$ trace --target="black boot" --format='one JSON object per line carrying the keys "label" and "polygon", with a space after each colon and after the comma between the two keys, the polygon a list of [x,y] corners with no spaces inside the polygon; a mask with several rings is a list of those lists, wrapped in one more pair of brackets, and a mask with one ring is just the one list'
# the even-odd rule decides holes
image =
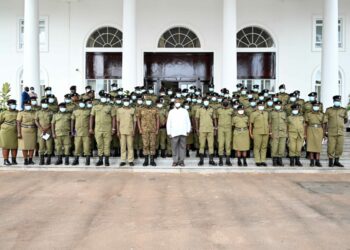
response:
{"label": "black boot", "polygon": [[139,153],[139,157],[142,158],[144,157],[143,150],[140,150]]}
{"label": "black boot", "polygon": [[71,164],[74,166],[79,165],[79,158],[77,155],[74,159],[73,163]]}
{"label": "black boot", "polygon": [[203,154],[199,154],[200,160],[198,164],[198,166],[203,166],[204,164],[204,155]]}
{"label": "black boot", "polygon": [[7,159],[5,160],[4,161],[4,165],[7,166],[11,166],[12,165],[11,162]]}
{"label": "black boot", "polygon": [[188,148],[186,151],[186,157],[190,157],[190,154]]}
{"label": "black boot", "polygon": [[105,165],[106,166],[110,166],[109,159],[108,155],[107,157],[106,155],[104,160],[105,160],[104,166]]}
{"label": "black boot", "polygon": [[31,165],[35,165],[35,163],[32,158],[29,158],[28,164]]}
{"label": "black boot", "polygon": [[238,157],[237,162],[238,166],[242,166],[242,164],[241,157]]}
{"label": "black boot", "polygon": [[295,166],[295,157],[290,157],[290,166],[293,167]]}
{"label": "black boot", "polygon": [[17,165],[18,164],[15,157],[12,157],[12,160],[11,164],[13,165]]}
{"label": "black boot", "polygon": [[155,167],[156,166],[158,165],[155,163],[154,157],[152,154],[150,157],[150,165]]}
{"label": "black boot", "polygon": [[223,166],[223,157],[221,156],[219,156],[219,166]]}
{"label": "black boot", "polygon": [[159,155],[159,151],[158,148],[155,152],[154,158],[157,159]]}
{"label": "black boot", "polygon": [[26,157],[24,160],[24,165],[29,165],[29,161]]}
{"label": "black boot", "polygon": [[243,160],[243,166],[249,166],[247,164],[246,157],[244,157]]}
{"label": "black boot", "polygon": [[279,166],[284,167],[284,166],[283,162],[282,157],[280,157],[276,160],[278,160],[278,164]]}
{"label": "black boot", "polygon": [[138,151],[134,149],[134,159],[138,159]]}
{"label": "black boot", "polygon": [[334,166],[344,168],[344,165],[339,162],[339,158],[335,158]]}
{"label": "black boot", "polygon": [[331,158],[329,158],[329,167],[333,167],[334,165],[333,159]]}
{"label": "black boot", "polygon": [[116,148],[116,152],[115,150],[116,157],[120,157],[121,156],[121,152],[120,148]]}
{"label": "black boot", "polygon": [[231,150],[231,153],[230,157],[233,158],[235,157],[235,151],[233,150]]}
{"label": "black boot", "polygon": [[275,157],[272,158],[273,162],[273,167],[277,167],[278,166],[277,162],[277,158]]}
{"label": "black boot", "polygon": [[88,166],[90,165],[90,156],[86,156],[86,158],[85,165]]}
{"label": "black boot", "polygon": [[69,165],[69,156],[65,156],[65,165]]}
{"label": "black boot", "polygon": [[320,160],[316,160],[315,166],[320,167],[322,167],[322,163],[321,165]]}
{"label": "black boot", "polygon": [[47,155],[46,164],[47,165],[51,165],[51,155],[49,155],[48,157]]}
{"label": "black boot", "polygon": [[213,158],[215,157],[213,155],[209,155],[209,165],[213,166],[217,166],[217,165]]}
{"label": "black boot", "polygon": [[196,156],[197,158],[200,157],[199,150],[196,151]]}
{"label": "black boot", "polygon": [[62,160],[62,156],[57,156],[57,162],[56,160],[55,165],[61,165],[63,163]]}
{"label": "black boot", "polygon": [[99,158],[96,164],[94,165],[98,166],[102,166],[103,164],[103,156],[99,156]]}
{"label": "black boot", "polygon": [[166,153],[164,149],[162,149],[161,152],[161,158],[166,158]]}
{"label": "black boot", "polygon": [[40,155],[40,158],[39,165],[44,165],[45,163],[44,155]]}
{"label": "black boot", "polygon": [[149,165],[149,156],[147,155],[144,156],[144,161],[143,166],[146,167]]}
{"label": "black boot", "polygon": [[225,164],[228,166],[232,166],[232,163],[230,161],[230,157],[228,156],[227,155]]}
{"label": "black boot", "polygon": [[300,162],[300,157],[295,157],[295,162],[296,166],[301,167],[304,165]]}
{"label": "black boot", "polygon": [[310,167],[314,167],[315,165],[315,160],[311,159],[313,160],[310,160]]}

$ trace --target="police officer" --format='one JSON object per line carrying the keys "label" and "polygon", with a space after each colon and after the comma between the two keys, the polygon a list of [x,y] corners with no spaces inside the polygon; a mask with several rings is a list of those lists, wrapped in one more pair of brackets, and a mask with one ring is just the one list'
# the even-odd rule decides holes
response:
{"label": "police officer", "polygon": [[46,99],[42,99],[41,102],[41,110],[36,112],[35,119],[36,125],[38,129],[38,134],[39,150],[40,160],[39,165],[44,165],[45,161],[45,154],[47,157],[46,161],[46,165],[51,165],[51,158],[53,151],[53,141],[51,128],[51,124],[54,113],[50,110],[48,104],[48,100]]}
{"label": "police officer", "polygon": [[88,166],[90,165],[91,147],[91,136],[89,133],[89,125],[91,109],[86,105],[91,100],[82,98],[79,102],[79,108],[75,109],[72,114],[71,119],[71,133],[74,138],[74,147],[75,151],[74,154],[75,158],[72,164],[74,166],[79,164],[79,157],[83,153],[86,158],[85,165]]}
{"label": "police officer", "polygon": [[113,83],[111,86],[111,89],[110,94],[112,97],[116,97],[118,94],[118,87],[117,83]]}
{"label": "police officer", "polygon": [[[4,160],[4,165],[6,166],[13,165],[17,165],[17,161],[16,161],[18,146],[17,131],[16,122],[18,111],[16,110],[17,106],[16,100],[11,99],[7,101],[8,110],[4,111],[0,113],[0,145],[2,149],[2,152]],[[11,150],[12,162],[9,161],[9,156]]]}
{"label": "police officer", "polygon": [[285,151],[286,142],[287,134],[287,118],[286,114],[283,110],[281,101],[276,101],[278,102],[275,102],[274,110],[270,112],[269,117],[270,130],[271,144],[271,154],[273,161],[273,166],[284,166],[283,163],[282,158],[284,157]]}
{"label": "police officer", "polygon": [[164,99],[161,99],[157,100],[156,106],[158,110],[159,114],[159,121],[160,125],[159,132],[157,136],[156,149],[156,156],[158,156],[158,151],[160,147],[161,153],[161,157],[164,158],[166,157],[166,143],[167,139],[166,124],[167,119],[168,111],[166,107],[164,107],[163,100]]}
{"label": "police officer", "polygon": [[85,101],[85,100],[90,99],[91,99],[91,89],[92,91],[91,85],[90,87],[89,85],[85,87],[85,93],[81,95],[81,99]]}
{"label": "police officer", "polygon": [[265,108],[265,103],[262,101],[258,101],[258,110],[254,111],[250,116],[250,120],[249,133],[251,137],[254,141],[254,155],[256,166],[267,166],[266,161],[267,146],[268,142],[269,134],[268,112],[264,110]]}
{"label": "police officer", "polygon": [[142,136],[143,146],[144,161],[143,166],[147,166],[151,163],[151,166],[156,166],[154,159],[156,148],[156,137],[159,131],[159,113],[157,109],[153,105],[151,98],[145,100],[145,106],[139,111],[137,119],[138,123],[138,127],[140,132]]}
{"label": "police officer", "polygon": [[209,100],[205,98],[203,100],[203,106],[197,110],[196,115],[196,131],[199,136],[200,149],[199,152],[200,156],[200,160],[198,166],[204,166],[204,157],[206,142],[208,143],[209,155],[209,164],[213,166],[217,165],[213,159],[214,149],[214,133],[215,135],[217,130],[216,119],[216,114],[213,108],[209,107]]}
{"label": "police officer", "polygon": [[329,159],[329,167],[337,166],[338,167],[345,167],[338,161],[343,152],[344,138],[344,132],[345,128],[344,124],[348,122],[348,113],[346,109],[341,106],[341,96],[338,95],[333,97],[333,107],[330,107],[326,110],[324,118],[325,128],[326,134],[328,137],[328,146],[327,151]]}
{"label": "police officer", "polygon": [[89,131],[90,133],[95,135],[98,151],[98,155],[99,159],[95,166],[99,166],[103,165],[103,156],[104,158],[104,163],[106,167],[110,165],[109,161],[110,153],[110,146],[112,139],[112,135],[114,135],[116,131],[115,126],[115,114],[112,110],[112,106],[107,102],[108,94],[101,90],[99,93],[100,99],[100,103],[94,106],[91,111]]}
{"label": "police officer", "polygon": [[286,94],[286,88],[285,84],[281,84],[279,87],[279,92],[277,96],[280,101],[282,102],[282,106],[286,105],[287,104],[289,100],[289,96],[287,92]]}
{"label": "police officer", "polygon": [[69,165],[69,159],[71,144],[71,113],[68,112],[66,107],[66,103],[60,103],[59,106],[59,112],[53,115],[52,122],[52,131],[53,137],[55,140],[55,146],[57,158],[55,165],[60,165],[64,162],[62,162],[62,157],[64,154],[65,158],[65,165]]}
{"label": "police officer", "polygon": [[231,147],[232,139],[232,123],[233,111],[232,107],[229,106],[229,102],[226,98],[222,103],[222,107],[218,109],[217,108],[216,114],[218,130],[218,143],[219,151],[218,149],[219,159],[219,166],[223,166],[223,162],[224,150],[226,154],[226,165],[228,166],[232,166],[231,162],[230,161]]}
{"label": "police officer", "polygon": [[[134,139],[134,157],[135,159],[139,157],[138,156],[142,158],[143,156],[143,149],[142,136],[137,126],[136,127]],[[135,113],[137,117],[137,115],[143,107],[143,99],[141,95],[139,95],[138,94],[137,99],[136,103],[132,106],[135,108]],[[140,92],[139,87],[136,87],[137,90],[138,88],[137,92]]]}
{"label": "police officer", "polygon": [[[315,92],[311,92],[310,94],[309,92],[308,98],[309,96],[309,100],[308,101],[304,103],[303,108],[303,115],[305,116],[307,113],[312,112],[314,102],[317,102],[317,93]],[[320,109],[321,112],[323,112],[323,107],[322,103],[319,103],[318,105]]]}
{"label": "police officer", "polygon": [[131,107],[129,98],[124,98],[123,103],[123,107],[119,108],[116,114],[117,134],[120,140],[121,154],[121,161],[120,166],[122,167],[126,165],[126,160],[130,166],[134,166],[134,149],[133,145],[137,119],[136,117],[135,108]]}
{"label": "police officer", "polygon": [[50,87],[46,87],[45,90],[45,95],[40,99],[46,99],[44,98],[48,99],[51,98],[54,100],[49,100],[50,105],[51,104],[58,105],[57,98],[53,95],[52,90],[52,88]]}
{"label": "police officer", "polygon": [[72,102],[72,95],[70,94],[66,94],[64,97],[64,101],[66,105],[67,112],[72,113],[77,107],[76,103]]}
{"label": "police officer", "polygon": [[[245,113],[244,107],[240,104],[237,108],[237,114],[233,117],[232,121],[233,133],[233,149],[236,151],[238,162],[237,161],[238,166],[247,166],[246,158],[247,156],[247,151],[249,151],[250,147],[249,126],[249,118]],[[242,160],[243,158],[243,162],[242,164]]]}
{"label": "police officer", "polygon": [[287,117],[288,137],[288,145],[290,161],[290,166],[303,166],[300,160],[301,153],[302,147],[306,137],[305,125],[305,121],[304,117],[300,112],[300,105],[294,103],[291,107],[291,115]]}

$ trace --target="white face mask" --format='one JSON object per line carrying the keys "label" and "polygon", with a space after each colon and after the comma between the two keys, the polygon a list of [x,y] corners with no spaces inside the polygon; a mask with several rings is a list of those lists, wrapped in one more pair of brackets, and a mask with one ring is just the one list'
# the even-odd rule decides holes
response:
{"label": "white face mask", "polygon": [[209,88],[209,91],[212,92],[214,91],[214,88]]}
{"label": "white face mask", "polygon": [[60,112],[66,112],[66,108],[61,107],[60,109],[59,107]]}
{"label": "white face mask", "polygon": [[175,107],[178,108],[182,107],[181,106],[181,103],[175,103]]}
{"label": "white face mask", "polygon": [[168,95],[172,95],[174,93],[172,91],[168,91]]}
{"label": "white face mask", "polygon": [[300,112],[297,110],[292,110],[292,114],[295,115],[296,115]]}
{"label": "white face mask", "polygon": [[180,92],[179,94],[178,92],[176,95],[177,98],[180,98],[181,96]]}
{"label": "white face mask", "polygon": [[309,101],[311,101],[311,102],[315,101],[315,97],[311,96],[309,97]]}
{"label": "white face mask", "polygon": [[41,105],[43,109],[47,109],[48,108],[48,104],[46,103],[44,103]]}
{"label": "white face mask", "polygon": [[187,105],[183,107],[187,110],[189,110],[190,107]]}
{"label": "white face mask", "polygon": [[132,99],[135,100],[138,98],[136,96],[132,96]]}
{"label": "white face mask", "polygon": [[256,102],[251,102],[250,105],[251,107],[255,107],[256,106]]}
{"label": "white face mask", "polygon": [[261,101],[265,100],[264,99],[264,96],[260,96],[259,99]]}
{"label": "white face mask", "polygon": [[339,101],[334,101],[334,106],[336,107],[340,107],[341,106],[341,102]]}
{"label": "white face mask", "polygon": [[15,110],[17,106],[15,104],[11,104],[10,107],[11,110]]}
{"label": "white face mask", "polygon": [[115,91],[117,90],[117,87],[112,87],[112,90]]}
{"label": "white face mask", "polygon": [[274,102],[270,101],[266,103],[268,104],[267,105],[271,107],[273,104],[273,103]]}
{"label": "white face mask", "polygon": [[291,97],[290,100],[291,102],[295,102],[296,101],[296,97]]}
{"label": "white face mask", "polygon": [[213,102],[217,101],[217,100],[214,96],[212,99]]}
{"label": "white face mask", "polygon": [[81,108],[85,108],[85,103],[79,103],[79,107]]}
{"label": "white face mask", "polygon": [[122,91],[118,91],[118,95],[123,95],[123,92]]}
{"label": "white face mask", "polygon": [[241,91],[242,96],[243,95],[246,95],[247,92],[245,91]]}
{"label": "white face mask", "polygon": [[117,104],[121,104],[123,102],[121,100],[117,100],[116,103]]}
{"label": "white face mask", "polygon": [[125,102],[123,103],[125,107],[127,107],[131,104],[129,102]]}
{"label": "white face mask", "polygon": [[138,100],[137,102],[140,106],[143,102],[142,100]]}
{"label": "white face mask", "polygon": [[31,104],[35,106],[36,104],[37,106],[37,101],[31,101]]}
{"label": "white face mask", "polygon": [[313,106],[313,110],[317,112],[318,111],[320,110],[320,107],[318,106]]}
{"label": "white face mask", "polygon": [[146,105],[149,106],[152,104],[152,101],[148,100],[146,100]]}
{"label": "white face mask", "polygon": [[238,108],[238,105],[233,105],[233,108],[236,109]]}
{"label": "white face mask", "polygon": [[197,91],[194,93],[198,96],[201,94],[199,93],[201,92]]}
{"label": "white face mask", "polygon": [[52,98],[50,98],[48,99],[49,103],[54,103],[54,99]]}
{"label": "white face mask", "polygon": [[45,92],[47,94],[45,95],[50,95],[51,93],[51,91],[49,90]]}
{"label": "white face mask", "polygon": [[238,110],[238,114],[243,115],[244,114],[244,110]]}
{"label": "white face mask", "polygon": [[204,106],[208,106],[209,105],[209,101],[205,101],[203,102]]}
{"label": "white face mask", "polygon": [[71,103],[71,100],[69,99],[65,99],[65,103],[68,103],[66,104]]}
{"label": "white face mask", "polygon": [[285,89],[280,89],[280,93],[285,93]]}
{"label": "white face mask", "polygon": [[261,111],[265,110],[264,109],[264,106],[258,106],[258,110]]}
{"label": "white face mask", "polygon": [[88,103],[87,106],[88,108],[92,108],[93,105],[90,103]]}
{"label": "white face mask", "polygon": [[158,109],[159,108],[162,108],[163,106],[163,104],[157,104]]}
{"label": "white face mask", "polygon": [[275,108],[277,111],[281,110],[281,106],[277,105],[279,106],[275,106]]}
{"label": "white face mask", "polygon": [[197,99],[197,103],[200,104],[202,103],[202,100],[199,99],[198,101]]}
{"label": "white face mask", "polygon": [[249,94],[247,95],[248,99],[254,98],[253,97],[253,95]]}
{"label": "white face mask", "polygon": [[102,99],[101,97],[101,102],[104,103],[108,102],[107,101],[107,99],[103,97]]}
{"label": "white face mask", "polygon": [[28,106],[24,106],[24,108],[26,111],[30,111],[32,108],[33,107],[26,105]]}
{"label": "white face mask", "polygon": [[153,94],[155,92],[153,90],[149,90],[149,94]]}

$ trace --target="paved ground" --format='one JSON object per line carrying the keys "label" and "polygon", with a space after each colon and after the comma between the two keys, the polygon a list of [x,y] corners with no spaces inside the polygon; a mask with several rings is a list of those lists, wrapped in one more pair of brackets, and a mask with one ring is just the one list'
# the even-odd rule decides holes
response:
{"label": "paved ground", "polygon": [[175,174],[148,173],[86,172],[37,172],[19,171],[11,172],[1,171],[0,176],[0,249],[7,249],[242,249],[350,249],[350,174],[212,174],[206,175],[197,173]]}

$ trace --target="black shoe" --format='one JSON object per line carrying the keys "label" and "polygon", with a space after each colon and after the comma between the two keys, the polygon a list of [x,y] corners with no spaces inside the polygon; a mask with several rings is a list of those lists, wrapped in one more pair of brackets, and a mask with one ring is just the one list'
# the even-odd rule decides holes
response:
{"label": "black shoe", "polygon": [[133,167],[134,165],[133,161],[132,163],[131,161],[129,164],[130,167]]}
{"label": "black shoe", "polygon": [[102,166],[103,164],[103,156],[99,156],[99,158],[96,164],[94,165],[98,166]]}
{"label": "black shoe", "polygon": [[335,158],[334,166],[344,168],[344,164],[343,166],[339,161],[339,158]]}
{"label": "black shoe", "polygon": [[88,166],[90,165],[90,156],[86,156],[85,165]]}
{"label": "black shoe", "polygon": [[166,158],[166,155],[165,150],[161,150],[161,158]]}
{"label": "black shoe", "polygon": [[273,163],[273,167],[277,167],[278,165],[277,158],[275,157],[272,158]]}
{"label": "black shoe", "polygon": [[264,161],[262,164],[261,162],[261,166],[267,167],[267,165]]}
{"label": "black shoe", "polygon": [[230,156],[231,158],[235,158],[235,151],[233,150],[231,150],[231,155]]}
{"label": "black shoe", "polygon": [[196,151],[196,156],[197,158],[200,157],[199,150]]}
{"label": "black shoe", "polygon": [[237,162],[238,166],[242,166],[243,165],[240,157],[237,159]]}
{"label": "black shoe", "polygon": [[225,164],[228,166],[232,166],[232,164],[230,160],[230,157],[228,156],[227,155]]}
{"label": "black shoe", "polygon": [[190,155],[189,150],[186,150],[186,157],[190,157]]}
{"label": "black shoe", "polygon": [[110,166],[109,159],[108,155],[107,157],[106,155],[105,157],[104,161],[105,159],[104,165],[106,166]]}
{"label": "black shoe", "polygon": [[134,150],[134,158],[137,159],[138,159],[138,155],[137,150]]}
{"label": "black shoe", "polygon": [[51,156],[49,156],[51,155],[47,156],[46,163],[46,165],[51,165]]}
{"label": "black shoe", "polygon": [[146,167],[149,165],[149,156],[147,155],[148,156],[144,156],[144,161],[143,166]]}
{"label": "black shoe", "polygon": [[125,162],[121,162],[120,165],[120,167],[122,167],[126,166],[126,163]]}
{"label": "black shoe", "polygon": [[15,157],[12,157],[11,165],[12,164],[13,165],[17,165],[18,164]]}
{"label": "black shoe", "polygon": [[35,165],[35,161],[34,163],[32,158],[29,158],[28,164],[31,165]]}
{"label": "black shoe", "polygon": [[279,166],[284,167],[283,161],[281,157],[279,157],[278,160],[278,164]]}
{"label": "black shoe", "polygon": [[246,166],[244,167],[248,166],[247,163],[245,156],[243,159],[243,166]]}
{"label": "black shoe", "polygon": [[217,166],[217,163],[213,160],[214,156],[212,155],[210,155],[209,158],[209,165],[213,166]]}
{"label": "black shoe", "polygon": [[40,158],[39,165],[44,165],[45,163],[44,155],[41,155]]}
{"label": "black shoe", "polygon": [[320,167],[322,167],[322,165],[319,160],[316,160],[315,166]]}
{"label": "black shoe", "polygon": [[117,148],[115,152],[116,157],[120,157],[121,155],[121,153],[120,148]]}
{"label": "black shoe", "polygon": [[74,159],[73,163],[71,164],[74,166],[79,165],[79,158],[77,155]]}
{"label": "black shoe", "polygon": [[65,164],[66,166],[69,165],[69,156],[65,156]]}
{"label": "black shoe", "polygon": [[11,166],[12,165],[11,162],[7,159],[5,160],[4,161],[4,165],[7,166]]}
{"label": "black shoe", "polygon": [[293,167],[295,166],[295,157],[290,157],[290,166]]}
{"label": "black shoe", "polygon": [[295,157],[295,165],[299,167],[302,167],[303,165],[300,161],[300,157]]}
{"label": "black shoe", "polygon": [[150,165],[156,167],[154,166],[158,166],[157,165],[154,160],[154,156],[152,154],[150,157]]}
{"label": "black shoe", "polygon": [[329,158],[329,165],[327,166],[331,167],[334,167],[334,162],[332,158]]}
{"label": "black shoe", "polygon": [[260,167],[261,165],[262,167],[261,163],[256,163],[256,166]]}
{"label": "black shoe", "polygon": [[204,156],[205,155],[201,154],[199,155],[200,159],[200,162],[199,160],[198,166],[203,166],[204,164]]}
{"label": "black shoe", "polygon": [[156,150],[155,153],[154,158],[157,159],[159,155],[159,150]]}
{"label": "black shoe", "polygon": [[223,166],[223,159],[221,155],[219,158],[219,166]]}
{"label": "black shoe", "polygon": [[57,162],[56,160],[55,165],[61,165],[63,163],[62,160],[62,156],[57,156]]}
{"label": "black shoe", "polygon": [[139,153],[139,157],[142,158],[144,157],[143,150],[140,150]]}
{"label": "black shoe", "polygon": [[315,160],[310,160],[310,167],[314,167],[315,165]]}

